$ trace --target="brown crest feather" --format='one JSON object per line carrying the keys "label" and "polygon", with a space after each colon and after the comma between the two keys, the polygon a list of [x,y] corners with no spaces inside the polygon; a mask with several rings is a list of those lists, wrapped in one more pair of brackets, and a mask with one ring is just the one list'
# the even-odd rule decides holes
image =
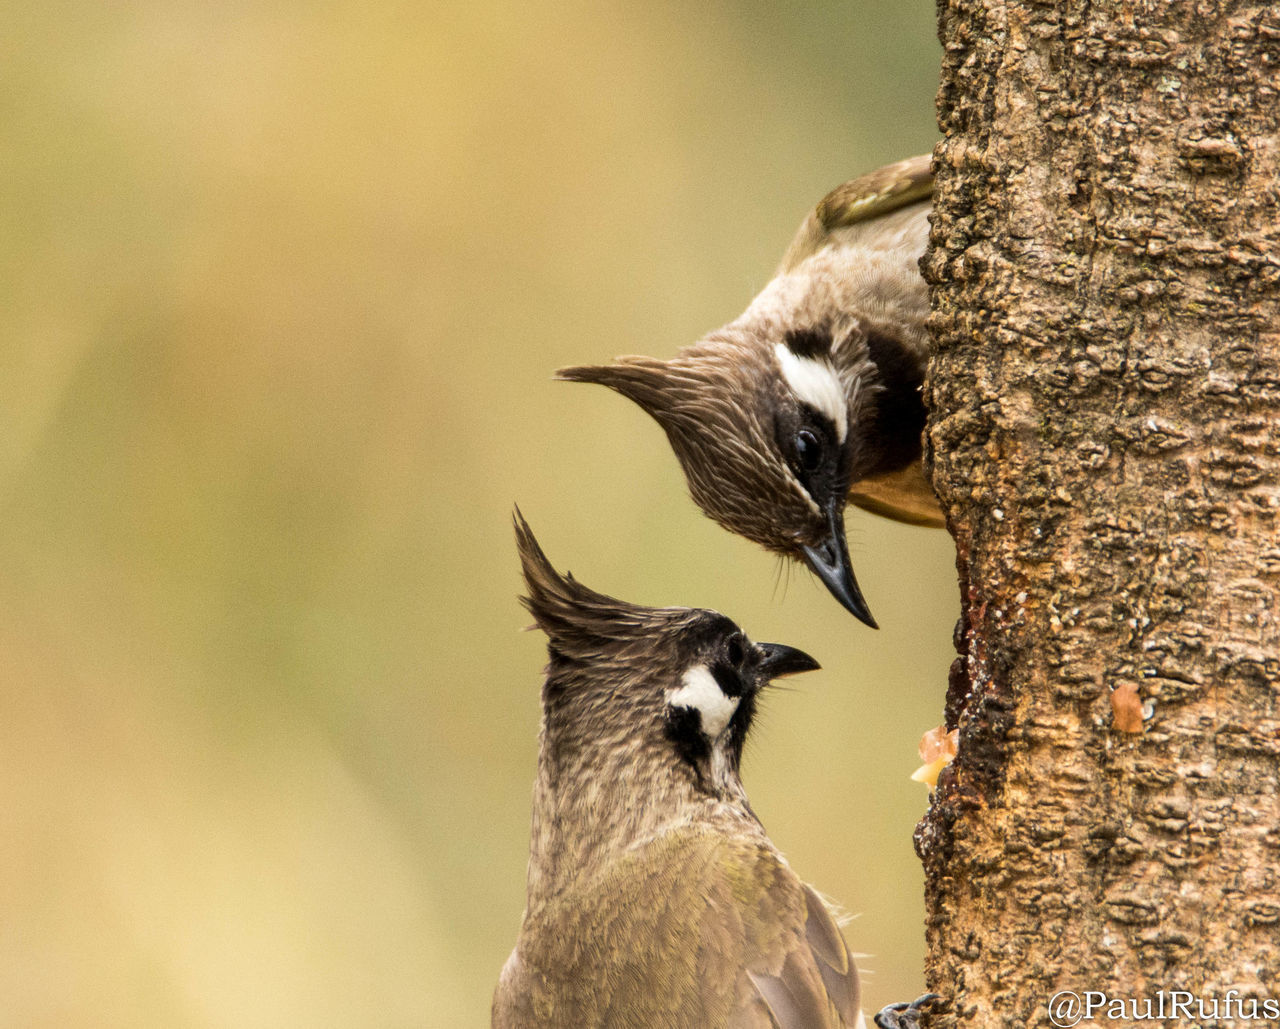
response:
{"label": "brown crest feather", "polygon": [[519,553],[528,595],[520,598],[554,649],[563,656],[580,660],[596,658],[622,641],[629,641],[650,631],[656,620],[671,613],[624,602],[588,588],[568,573],[562,575],[552,566],[517,506],[513,516]]}
{"label": "brown crest feather", "polygon": [[608,387],[636,403],[662,423],[663,415],[671,408],[668,392],[670,368],[666,361],[650,357],[629,355],[619,357],[614,364],[576,366],[559,369],[554,375],[557,380],[600,384]]}
{"label": "brown crest feather", "polygon": [[612,365],[568,367],[556,373],[561,380],[603,384],[635,402],[662,426],[684,471],[691,495],[703,511],[726,527],[774,550],[791,554],[797,524],[808,530],[825,531],[826,524],[792,484],[774,441],[776,396],[785,390],[769,349],[747,330],[731,326],[711,334],[668,360],[634,356],[621,357]]}

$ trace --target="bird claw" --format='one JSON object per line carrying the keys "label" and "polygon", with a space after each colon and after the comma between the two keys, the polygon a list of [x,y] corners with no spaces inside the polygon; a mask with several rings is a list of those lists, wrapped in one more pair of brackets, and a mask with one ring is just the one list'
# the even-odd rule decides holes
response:
{"label": "bird claw", "polygon": [[887,1005],[874,1016],[874,1024],[881,1029],[919,1029],[921,1015],[925,1007],[940,999],[940,994],[926,993],[913,1001]]}

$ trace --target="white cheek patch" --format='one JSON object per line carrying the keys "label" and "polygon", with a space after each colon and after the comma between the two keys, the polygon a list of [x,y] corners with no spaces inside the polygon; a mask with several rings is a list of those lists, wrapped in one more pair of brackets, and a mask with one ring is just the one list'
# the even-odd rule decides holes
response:
{"label": "white cheek patch", "polygon": [[682,678],[682,686],[668,694],[668,703],[673,706],[691,708],[699,712],[702,733],[713,741],[722,734],[737,710],[739,700],[725,694],[706,666],[699,664],[688,668]]}
{"label": "white cheek patch", "polygon": [[784,378],[797,398],[831,419],[836,428],[839,442],[844,443],[847,434],[848,404],[843,385],[835,370],[829,362],[798,356],[791,351],[784,343],[775,344],[774,350]]}

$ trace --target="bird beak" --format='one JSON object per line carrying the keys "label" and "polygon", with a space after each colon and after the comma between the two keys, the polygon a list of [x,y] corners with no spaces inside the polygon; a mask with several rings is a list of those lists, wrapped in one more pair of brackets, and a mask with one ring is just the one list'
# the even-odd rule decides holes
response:
{"label": "bird beak", "polygon": [[766,680],[797,673],[819,669],[820,665],[812,656],[796,648],[777,643],[758,643],[757,646],[763,656],[758,667],[762,677]]}
{"label": "bird beak", "polygon": [[879,628],[867,606],[854,576],[847,549],[843,520],[843,497],[839,497],[828,506],[827,513],[829,532],[827,539],[813,547],[806,546],[801,548],[807,563],[836,599],[857,618],[873,629]]}

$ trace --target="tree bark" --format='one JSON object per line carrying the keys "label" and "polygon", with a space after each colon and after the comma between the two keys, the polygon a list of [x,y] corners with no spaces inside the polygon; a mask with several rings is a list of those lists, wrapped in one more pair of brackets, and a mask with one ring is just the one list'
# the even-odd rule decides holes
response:
{"label": "tree bark", "polygon": [[1280,999],[1280,286],[1280,11],[1270,2],[939,0],[944,49],[933,241],[924,265],[933,297],[927,460],[957,545],[963,610],[946,709],[947,725],[960,727],[959,757],[943,774],[916,840],[927,873],[928,986],[952,1001],[932,1026],[1050,1026],[1049,1000],[1061,991],[1097,991],[1138,1008],[1094,1010],[1094,1023],[1132,1025],[1152,999],[1151,1023],[1174,1026],[1248,1024],[1249,1000]]}

